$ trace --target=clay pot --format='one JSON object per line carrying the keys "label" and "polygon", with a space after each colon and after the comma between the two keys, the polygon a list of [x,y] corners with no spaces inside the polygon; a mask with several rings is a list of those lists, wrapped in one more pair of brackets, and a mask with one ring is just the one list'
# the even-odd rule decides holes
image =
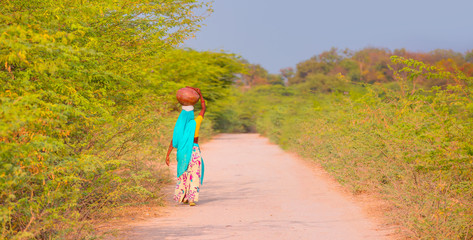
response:
{"label": "clay pot", "polygon": [[200,97],[198,93],[193,89],[185,87],[178,90],[176,94],[177,100],[184,106],[189,106],[194,105],[198,102]]}

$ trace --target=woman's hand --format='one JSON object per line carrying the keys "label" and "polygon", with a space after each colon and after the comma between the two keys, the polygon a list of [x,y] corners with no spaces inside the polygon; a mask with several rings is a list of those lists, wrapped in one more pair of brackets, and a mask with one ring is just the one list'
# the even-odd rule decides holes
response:
{"label": "woman's hand", "polygon": [[198,93],[201,98],[202,96],[202,94],[200,89],[198,88],[194,88],[194,90]]}
{"label": "woman's hand", "polygon": [[166,160],[165,161],[167,166],[171,165],[170,164],[170,154],[172,151],[173,147],[172,142],[172,138],[170,142],[170,143],[166,157]]}

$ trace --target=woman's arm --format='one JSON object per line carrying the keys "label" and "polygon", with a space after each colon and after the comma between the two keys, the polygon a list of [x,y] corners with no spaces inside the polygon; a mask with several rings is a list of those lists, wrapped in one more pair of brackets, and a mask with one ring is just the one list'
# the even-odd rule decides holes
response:
{"label": "woman's arm", "polygon": [[170,163],[170,158],[169,156],[173,149],[172,141],[173,143],[172,138],[171,140],[168,151],[166,157],[166,163],[168,167]]}
{"label": "woman's arm", "polygon": [[197,93],[200,95],[201,107],[201,111],[199,115],[201,115],[203,118],[206,111],[206,107],[205,100],[204,100],[202,95],[200,89],[196,88]]}
{"label": "woman's arm", "polygon": [[201,106],[201,112],[198,114],[201,115],[203,118],[206,111],[205,99],[204,101],[201,91],[199,88],[197,88],[186,86],[186,87],[194,89],[199,95],[200,96]]}

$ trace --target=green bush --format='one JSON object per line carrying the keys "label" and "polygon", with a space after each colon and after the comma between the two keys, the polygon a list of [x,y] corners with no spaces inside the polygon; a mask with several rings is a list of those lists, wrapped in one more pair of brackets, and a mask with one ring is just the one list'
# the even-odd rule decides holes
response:
{"label": "green bush", "polygon": [[[392,212],[388,213],[393,221],[407,228],[410,237],[421,239],[469,239],[473,237],[473,202],[471,198],[473,194],[473,117],[472,78],[467,78],[460,72],[450,72],[413,60],[393,57],[393,66],[398,69],[395,73],[398,82],[384,85],[360,85],[344,86],[345,90],[328,93],[322,88],[316,88],[320,91],[305,92],[308,82],[286,88],[269,86],[252,89],[236,100],[235,107],[236,115],[246,116],[249,111],[253,117],[254,126],[258,131],[283,147],[297,152],[304,156],[320,163],[343,184],[351,188],[355,194],[365,192],[375,191],[380,193],[393,204]],[[448,79],[456,84],[424,90],[415,86],[418,79]]]}
{"label": "green bush", "polygon": [[[57,0],[32,1],[15,0],[2,3],[0,10],[0,176],[0,239],[85,239],[92,229],[88,222],[92,218],[105,215],[116,207],[159,200],[159,186],[168,180],[167,173],[160,171],[158,161],[163,161],[179,106],[174,96],[176,90],[187,85],[200,87],[211,104],[224,97],[241,65],[235,56],[228,54],[180,50],[175,47],[198,29],[203,17],[190,14],[194,10],[208,7],[193,0],[163,2],[159,4],[148,1],[81,1]],[[211,121],[206,121],[202,128],[210,129]]]}

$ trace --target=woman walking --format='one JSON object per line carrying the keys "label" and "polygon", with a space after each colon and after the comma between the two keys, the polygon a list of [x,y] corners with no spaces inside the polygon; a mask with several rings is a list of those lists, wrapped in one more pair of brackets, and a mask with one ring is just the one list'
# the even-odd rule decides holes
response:
{"label": "woman walking", "polygon": [[[189,203],[190,206],[195,206],[195,204],[199,199],[199,195],[200,187],[203,181],[204,173],[204,165],[199,145],[198,146],[199,131],[206,109],[206,105],[199,88],[185,87],[189,89],[180,89],[188,92],[192,89],[199,95],[194,102],[184,101],[178,97],[179,102],[183,105],[182,110],[175,125],[172,139],[166,157],[166,164],[169,166],[170,161],[169,156],[173,148],[177,148],[177,182],[173,199],[180,203]],[[197,117],[194,119],[194,105],[199,99],[200,98],[202,109]]]}

